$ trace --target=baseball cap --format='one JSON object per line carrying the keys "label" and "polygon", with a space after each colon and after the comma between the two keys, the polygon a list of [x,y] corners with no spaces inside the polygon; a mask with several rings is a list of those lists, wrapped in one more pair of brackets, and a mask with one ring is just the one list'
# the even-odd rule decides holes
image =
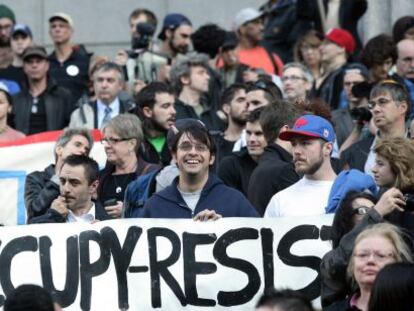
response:
{"label": "baseball cap", "polygon": [[67,14],[62,12],[60,12],[53,14],[49,19],[49,23],[56,19],[58,19],[62,20],[66,22],[71,26],[69,27],[73,27],[73,20],[70,15]]}
{"label": "baseball cap", "polygon": [[192,26],[192,24],[190,20],[185,16],[181,14],[177,13],[173,13],[165,16],[163,23],[162,29],[159,35],[158,36],[159,39],[164,40],[165,38],[165,31],[168,29],[174,29],[182,25],[187,25]]}
{"label": "baseball cap", "polygon": [[304,136],[316,138],[320,138],[328,142],[334,143],[335,138],[335,134],[331,123],[327,120],[319,116],[313,115],[304,115],[297,119],[292,130],[288,130],[280,133],[279,138],[283,140],[290,141],[293,137],[300,136]]}
{"label": "baseball cap", "polygon": [[346,52],[351,53],[353,53],[355,49],[356,45],[356,43],[351,33],[346,30],[338,28],[331,28],[325,35],[325,39],[326,39],[340,46],[341,47],[345,48]]}
{"label": "baseball cap", "polygon": [[32,46],[27,48],[26,48],[22,56],[23,61],[30,57],[35,56],[45,59],[49,58],[48,57],[46,50],[43,46]]}
{"label": "baseball cap", "polygon": [[11,36],[13,37],[15,34],[20,33],[21,33],[32,38],[32,34],[31,30],[28,25],[22,24],[15,24],[12,30]]}
{"label": "baseball cap", "polygon": [[9,93],[9,89],[7,85],[1,81],[0,82],[0,90],[5,91],[3,92]]}
{"label": "baseball cap", "polygon": [[262,16],[264,13],[254,8],[245,8],[243,9],[237,13],[233,21],[233,30],[236,31],[243,25],[248,22],[252,21]]}

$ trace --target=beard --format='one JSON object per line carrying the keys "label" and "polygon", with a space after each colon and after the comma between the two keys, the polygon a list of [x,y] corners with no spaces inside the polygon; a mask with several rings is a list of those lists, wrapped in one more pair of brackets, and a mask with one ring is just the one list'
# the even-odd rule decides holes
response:
{"label": "beard", "polygon": [[178,53],[182,54],[186,54],[188,52],[188,48],[190,47],[186,46],[178,46],[174,45],[173,40],[170,40],[169,43],[169,45],[172,51],[177,54]]}
{"label": "beard", "polygon": [[232,121],[236,124],[240,126],[245,126],[247,122],[247,119],[240,116],[231,116]]}
{"label": "beard", "polygon": [[303,175],[312,175],[316,173],[321,167],[323,163],[323,158],[321,154],[317,161],[311,164],[307,167],[303,168],[296,168],[295,166],[295,170],[298,174]]}

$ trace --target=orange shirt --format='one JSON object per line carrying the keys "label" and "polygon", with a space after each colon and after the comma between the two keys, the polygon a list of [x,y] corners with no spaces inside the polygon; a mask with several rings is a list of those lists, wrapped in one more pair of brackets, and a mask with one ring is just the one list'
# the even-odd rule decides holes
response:
{"label": "orange shirt", "polygon": [[[257,69],[263,69],[266,73],[271,74],[275,74],[281,76],[283,68],[283,63],[281,59],[276,54],[272,53],[277,68],[277,72],[275,72],[274,67],[268,53],[264,47],[260,46],[255,47],[250,49],[239,49],[238,52],[239,62],[252,68]],[[220,68],[224,65],[222,59],[219,59],[217,65],[218,68]]]}

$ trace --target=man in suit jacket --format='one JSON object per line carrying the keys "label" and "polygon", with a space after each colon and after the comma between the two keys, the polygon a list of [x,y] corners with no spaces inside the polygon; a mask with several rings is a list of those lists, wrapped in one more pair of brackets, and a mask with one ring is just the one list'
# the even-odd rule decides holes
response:
{"label": "man in suit jacket", "polygon": [[130,112],[135,108],[135,104],[133,102],[121,99],[120,94],[123,88],[124,82],[124,76],[121,67],[112,62],[107,62],[97,68],[93,76],[94,89],[97,99],[98,100],[83,105],[74,111],[71,116],[69,127],[85,127],[90,129],[101,128],[114,117],[122,113]]}

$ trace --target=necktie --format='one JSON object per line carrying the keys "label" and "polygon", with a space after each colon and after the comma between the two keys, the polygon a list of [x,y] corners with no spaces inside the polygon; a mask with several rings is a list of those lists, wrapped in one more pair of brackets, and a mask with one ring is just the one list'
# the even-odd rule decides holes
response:
{"label": "necktie", "polygon": [[106,107],[104,112],[104,116],[101,127],[102,128],[111,120],[111,116],[112,108],[108,107]]}

